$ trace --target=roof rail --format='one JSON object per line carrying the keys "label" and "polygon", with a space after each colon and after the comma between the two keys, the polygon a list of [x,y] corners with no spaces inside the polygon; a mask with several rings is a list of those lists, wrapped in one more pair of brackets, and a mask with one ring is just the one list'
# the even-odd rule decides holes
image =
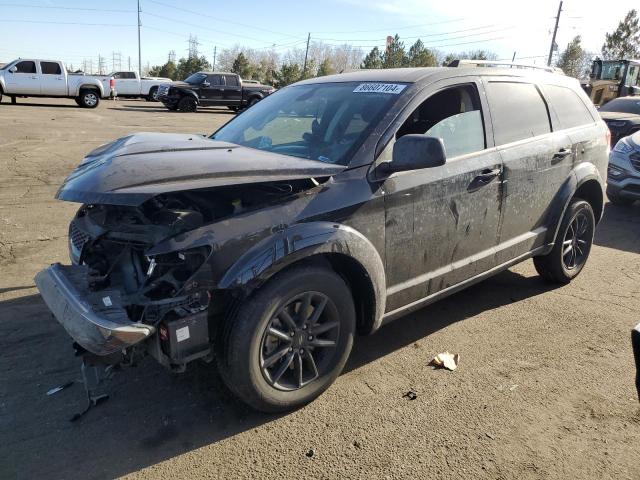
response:
{"label": "roof rail", "polygon": [[546,66],[539,66],[535,65],[501,61],[487,60],[479,60],[457,59],[451,62],[446,66],[451,67],[496,67],[507,68],[528,69],[541,70],[546,72],[563,74],[564,73],[561,68]]}

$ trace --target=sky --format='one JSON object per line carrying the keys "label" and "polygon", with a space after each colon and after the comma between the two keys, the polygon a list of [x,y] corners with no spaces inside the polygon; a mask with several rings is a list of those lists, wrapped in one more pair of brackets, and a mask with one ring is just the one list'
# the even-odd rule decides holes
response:
{"label": "sky", "polygon": [[[546,62],[559,1],[555,0],[520,1],[474,0],[372,0],[272,1],[244,0],[235,2],[206,0],[141,0],[142,66],[165,63],[169,50],[174,50],[178,58],[187,54],[189,35],[198,36],[199,51],[212,61],[214,46],[219,50],[239,44],[256,49],[275,48],[280,54],[293,47],[303,48],[310,32],[311,40],[332,44],[347,43],[362,47],[366,54],[373,46],[384,47],[386,35],[399,34],[407,47],[419,38],[429,47],[448,52],[482,49],[495,52],[499,59],[510,59],[514,53],[520,62],[541,64]],[[0,0],[0,64],[19,57],[59,59],[78,68],[86,61],[97,67],[100,56],[107,72],[112,70],[115,55],[116,67],[138,69],[137,0],[114,0],[95,2],[80,0]],[[599,53],[606,32],[612,31],[631,8],[637,7],[637,0],[618,0],[614,2],[565,0],[556,42],[562,50],[575,35],[581,35],[585,49]]]}

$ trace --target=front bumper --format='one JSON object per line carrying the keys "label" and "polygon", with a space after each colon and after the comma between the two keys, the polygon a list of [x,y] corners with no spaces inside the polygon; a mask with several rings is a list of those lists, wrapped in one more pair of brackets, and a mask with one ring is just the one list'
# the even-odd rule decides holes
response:
{"label": "front bumper", "polygon": [[640,401],[640,323],[632,331],[632,345],[635,359],[636,369],[636,388],[638,393],[638,397]]}
{"label": "front bumper", "polygon": [[56,263],[38,273],[35,278],[35,283],[45,302],[58,321],[75,341],[87,350],[97,355],[105,356],[129,347],[143,341],[155,332],[155,327],[146,324],[131,322],[121,302],[120,292],[116,290],[90,291],[87,283],[88,267],[81,265],[64,266]]}
{"label": "front bumper", "polygon": [[163,96],[158,95],[157,99],[166,106],[169,107],[173,107],[177,106],[178,103],[181,97],[173,95],[172,96],[166,95],[161,95]]}
{"label": "front bumper", "polygon": [[[640,170],[637,165],[638,161],[635,159],[632,160],[630,154],[625,154],[612,151],[609,160],[609,166],[623,173],[614,178],[609,171],[607,178],[607,192],[621,197],[636,200],[640,200]],[[632,155],[638,155],[634,151]]]}

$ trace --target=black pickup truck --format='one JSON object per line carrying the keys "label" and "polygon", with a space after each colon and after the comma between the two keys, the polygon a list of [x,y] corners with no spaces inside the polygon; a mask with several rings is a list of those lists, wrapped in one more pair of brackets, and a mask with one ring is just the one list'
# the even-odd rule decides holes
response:
{"label": "black pickup truck", "polygon": [[177,110],[183,112],[195,112],[199,106],[226,106],[236,111],[254,104],[275,91],[274,87],[251,81],[243,81],[238,74],[219,72],[198,72],[191,75],[182,82],[174,82],[170,84],[161,85],[158,90],[157,98],[170,110]]}

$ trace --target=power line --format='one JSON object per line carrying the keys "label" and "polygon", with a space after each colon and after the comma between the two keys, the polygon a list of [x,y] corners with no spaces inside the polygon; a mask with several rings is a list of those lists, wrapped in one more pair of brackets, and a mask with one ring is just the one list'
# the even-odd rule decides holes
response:
{"label": "power line", "polygon": [[118,27],[135,27],[135,24],[118,24],[96,23],[74,22],[46,21],[24,20],[9,19],[11,20],[0,19],[0,22],[5,23],[19,23],[42,24],[67,25],[97,26]]}
{"label": "power line", "polygon": [[44,5],[25,4],[5,3],[0,3],[0,7],[30,8],[47,9],[67,10],[80,11],[104,12],[121,13],[131,13],[136,10],[112,9],[93,8],[75,7],[52,6]]}

